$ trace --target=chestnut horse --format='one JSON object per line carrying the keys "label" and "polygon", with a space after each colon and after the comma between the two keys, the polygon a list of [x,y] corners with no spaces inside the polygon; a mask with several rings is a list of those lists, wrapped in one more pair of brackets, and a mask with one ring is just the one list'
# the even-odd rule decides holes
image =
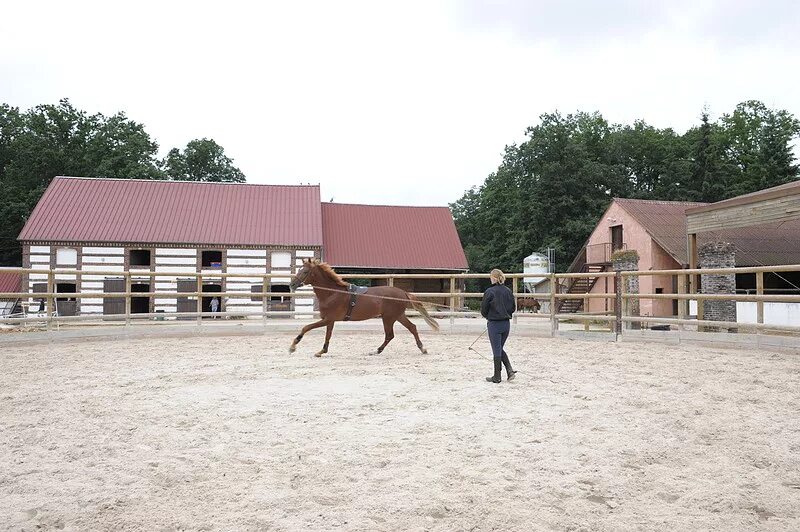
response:
{"label": "chestnut horse", "polygon": [[[360,321],[378,317],[382,317],[385,334],[385,339],[375,354],[380,354],[394,337],[394,324],[397,320],[411,332],[423,354],[427,353],[419,337],[416,327],[404,313],[407,308],[412,307],[420,313],[428,325],[434,330],[439,330],[439,325],[428,313],[420,301],[400,288],[385,286],[367,288],[365,292],[354,295],[350,290],[351,285],[344,281],[328,264],[309,259],[305,261],[290,285],[292,291],[305,284],[311,285],[319,302],[320,320],[304,327],[291,345],[289,352],[293,353],[305,334],[309,331],[323,326],[327,326],[325,340],[321,350],[314,355],[320,357],[327,352],[335,321]],[[355,303],[350,309],[351,302]]]}
{"label": "chestnut horse", "polygon": [[538,313],[541,308],[541,304],[538,299],[530,298],[519,298],[518,301],[517,306],[520,311],[524,311],[529,308],[534,313]]}

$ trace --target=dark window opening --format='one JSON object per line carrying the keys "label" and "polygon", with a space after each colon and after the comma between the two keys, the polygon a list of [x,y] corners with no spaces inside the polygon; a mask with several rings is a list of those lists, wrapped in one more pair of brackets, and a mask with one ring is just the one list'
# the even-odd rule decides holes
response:
{"label": "dark window opening", "polygon": [[[800,272],[782,272],[778,273],[770,272],[765,272],[763,276],[763,284],[764,294],[775,295],[785,295],[800,294]],[[749,294],[757,294],[756,279],[756,273],[748,274],[736,274],[736,288],[738,293]]]}
{"label": "dark window opening", "polygon": [[[150,303],[151,297],[133,296],[131,298],[131,314],[142,314],[150,312]],[[150,284],[146,283],[131,283],[131,293],[145,293],[150,292]]]}
{"label": "dark window opening", "polygon": [[[56,297],[56,309],[60,317],[61,316],[74,316],[77,312],[77,302],[75,297]],[[56,293],[75,293],[77,289],[77,285],[74,283],[56,283]]]}
{"label": "dark window opening", "polygon": [[655,289],[655,293],[658,294],[663,294],[664,292],[662,287],[658,287]]}
{"label": "dark window opening", "polygon": [[[57,283],[56,288],[56,293],[76,293],[76,283]],[[58,297],[57,301],[74,301],[77,300],[73,297]]]}
{"label": "dark window opening", "polygon": [[129,265],[132,267],[137,266],[150,268],[151,264],[151,250],[136,249],[129,251]]}
{"label": "dark window opening", "polygon": [[218,250],[207,250],[201,252],[201,266],[205,268],[222,268],[222,251]]}
{"label": "dark window opening", "polygon": [[619,250],[623,248],[623,225],[619,225],[611,227],[612,248],[612,252]]}
{"label": "dark window opening", "polygon": [[[292,310],[292,298],[280,295],[271,295],[268,310],[273,311],[278,311],[283,312]],[[289,285],[283,284],[271,284],[269,290],[270,292],[277,293],[283,293],[290,294],[290,289]]]}
{"label": "dark window opening", "polygon": [[[290,293],[290,287],[287,285],[272,285],[270,291],[273,292]],[[291,298],[278,295],[274,295],[270,297],[270,301],[277,302],[282,302],[289,301]]]}
{"label": "dark window opening", "polygon": [[[221,297],[210,295],[202,297],[202,312],[223,312]],[[202,288],[202,293],[209,293],[222,292],[222,286],[219,284],[204,284]],[[214,304],[214,299],[217,302]]]}

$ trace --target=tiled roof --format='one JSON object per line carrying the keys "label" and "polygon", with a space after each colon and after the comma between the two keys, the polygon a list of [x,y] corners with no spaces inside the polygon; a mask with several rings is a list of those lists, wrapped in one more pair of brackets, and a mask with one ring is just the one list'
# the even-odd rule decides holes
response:
{"label": "tiled roof", "polygon": [[450,210],[445,207],[404,207],[322,203],[325,261],[336,267],[399,269],[424,269],[465,270],[469,268]]}
{"label": "tiled roof", "polygon": [[[730,242],[736,246],[736,266],[748,266],[792,264],[800,264],[800,219],[780,224],[769,224],[704,233],[698,235],[698,244],[719,240]],[[659,245],[678,262],[683,265],[688,264],[687,253],[686,210],[707,205],[703,203],[659,201],[624,199],[614,200],[636,219]]]}
{"label": "tiled roof", "polygon": [[0,293],[12,293],[21,291],[22,277],[20,274],[0,271]]}
{"label": "tiled roof", "polygon": [[139,243],[217,245],[277,245],[322,246],[322,232],[319,186],[285,186],[115,179],[55,177],[43,195],[19,236],[20,241],[34,241]]}

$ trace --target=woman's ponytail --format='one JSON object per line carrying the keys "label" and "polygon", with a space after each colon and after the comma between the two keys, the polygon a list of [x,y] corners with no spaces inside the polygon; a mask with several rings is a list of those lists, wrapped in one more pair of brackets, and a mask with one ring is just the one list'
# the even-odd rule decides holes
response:
{"label": "woman's ponytail", "polygon": [[504,273],[499,269],[493,269],[490,273],[490,279],[493,284],[504,284],[506,278]]}

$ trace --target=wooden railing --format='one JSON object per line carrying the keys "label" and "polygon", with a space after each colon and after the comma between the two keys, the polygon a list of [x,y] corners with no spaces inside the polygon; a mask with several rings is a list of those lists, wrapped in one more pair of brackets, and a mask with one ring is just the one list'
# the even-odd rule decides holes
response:
{"label": "wooden railing", "polygon": [[[550,302],[548,313],[516,313],[514,318],[540,318],[550,320],[552,336],[558,334],[559,324],[566,321],[582,323],[587,331],[593,326],[624,335],[625,323],[674,325],[680,328],[709,326],[742,330],[773,331],[800,333],[800,325],[778,325],[764,323],[764,302],[787,302],[800,303],[800,294],[776,294],[764,289],[764,273],[800,272],[800,265],[718,269],[696,269],[613,272],[538,274],[549,279],[551,290],[546,293],[520,293],[522,273],[507,274],[516,299],[527,298]],[[268,291],[273,278],[286,279],[290,275],[214,272],[194,273],[178,272],[55,270],[12,268],[0,268],[0,272],[46,276],[47,290],[41,293],[23,292],[0,293],[0,299],[45,300],[44,315],[13,317],[0,317],[0,323],[44,322],[49,329],[52,323],[92,320],[123,321],[128,325],[134,320],[154,318],[195,318],[200,325],[205,317],[250,318],[309,316],[318,314],[312,310],[275,311],[268,308],[271,297],[311,299],[315,297],[311,291],[293,292]],[[416,297],[448,301],[431,309],[435,316],[444,317],[478,317],[478,312],[466,310],[460,302],[470,298],[482,298],[482,292],[461,292],[457,290],[458,280],[475,279],[488,279],[489,273],[469,273],[465,274],[354,274],[341,276],[347,279],[382,279],[392,286],[397,279],[426,279],[449,280],[449,290],[444,292],[412,292]],[[756,294],[691,294],[687,291],[689,276],[708,274],[738,274],[756,273]],[[712,300],[756,302],[758,307],[757,323],[723,322],[702,319],[702,302]],[[95,314],[71,316],[55,316],[56,299],[88,299],[125,298],[124,312],[119,314]],[[68,276],[76,278],[68,280],[80,286],[80,276],[124,278],[125,292],[80,291],[69,293],[55,291],[56,281]],[[131,313],[131,300],[137,297],[160,299],[192,298],[197,301],[193,312],[163,312]],[[662,276],[677,277],[677,293],[627,293],[624,281],[632,276]],[[583,278],[598,279],[605,277],[614,277],[615,292],[560,293],[558,285]],[[262,304],[251,311],[205,312],[202,307],[202,297],[232,298],[252,301],[260,299]],[[678,301],[678,316],[633,316],[631,301],[654,300]],[[135,292],[131,290],[132,280],[150,278],[152,286],[156,281],[174,283],[179,279],[196,279],[195,290],[191,292],[163,291]],[[261,285],[261,292],[228,291],[222,292],[203,291],[203,281],[246,278],[260,280],[251,285]],[[568,299],[582,299],[584,312],[563,314],[558,312],[558,302]],[[590,301],[596,299],[612,301],[610,312],[590,312]],[[697,320],[689,317],[689,301],[696,301],[700,310]]]}

